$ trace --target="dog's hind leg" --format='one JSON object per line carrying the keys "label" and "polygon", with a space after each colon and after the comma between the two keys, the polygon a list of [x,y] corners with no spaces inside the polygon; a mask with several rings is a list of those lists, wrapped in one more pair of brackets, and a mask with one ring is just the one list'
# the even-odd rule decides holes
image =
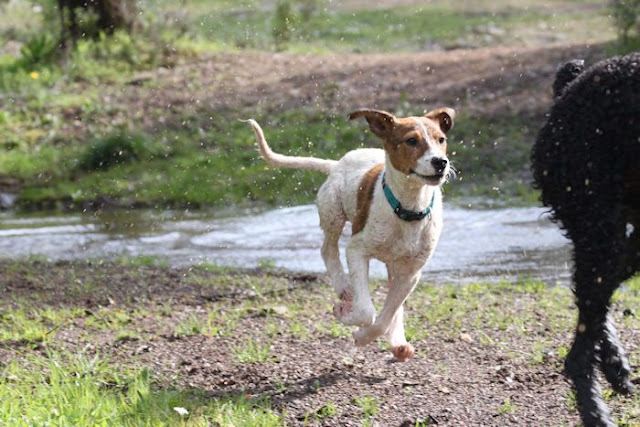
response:
{"label": "dog's hind leg", "polygon": [[365,257],[358,245],[359,236],[352,237],[347,248],[347,260],[349,267],[349,277],[346,276],[339,255],[339,240],[346,222],[346,217],[340,199],[339,186],[330,176],[318,192],[317,203],[320,220],[320,225],[324,233],[324,240],[322,250],[322,257],[335,290],[341,300],[334,305],[333,311],[336,318],[346,325],[354,325],[361,326],[370,325],[375,320],[375,311],[369,291],[368,276],[368,267],[369,259]]}
{"label": "dog's hind leg", "polygon": [[565,361],[565,372],[572,381],[576,391],[578,405],[584,424],[588,426],[613,426],[610,410],[602,398],[600,385],[597,379],[595,366],[596,356],[596,344],[602,338],[602,324],[606,317],[599,313],[597,318],[586,314],[581,311],[573,345]]}
{"label": "dog's hind leg", "polygon": [[[630,365],[624,351],[624,350],[610,315],[606,321],[600,349],[601,368],[607,380],[618,393],[628,394],[633,391],[634,386],[630,379]],[[624,258],[624,264],[621,269],[621,274],[620,281],[624,281],[633,275],[636,271],[640,270],[640,230],[636,227],[640,226],[636,217],[632,224],[634,228],[633,231],[627,240]]]}
{"label": "dog's hind leg", "polygon": [[349,283],[340,259],[339,248],[339,240],[342,234],[346,221],[346,216],[343,211],[338,198],[328,188],[328,182],[320,188],[317,201],[320,224],[321,229],[323,230],[324,238],[321,254],[328,274],[336,292],[339,295],[343,294],[349,287]]}
{"label": "dog's hind leg", "polygon": [[564,222],[575,245],[575,259],[574,288],[579,315],[574,342],[565,362],[566,373],[574,383],[581,415],[585,425],[614,425],[608,408],[602,397],[595,370],[598,345],[606,360],[605,365],[610,372],[620,364],[610,356],[620,347],[612,339],[612,329],[607,326],[610,299],[619,282],[619,270],[623,256],[625,240],[624,227],[620,210],[612,205],[605,214],[597,215],[594,211],[573,216],[573,222]]}
{"label": "dog's hind leg", "polygon": [[605,377],[616,392],[624,394],[629,394],[634,391],[634,386],[630,379],[630,366],[623,347],[619,339],[618,334],[610,315],[606,319],[599,351],[600,365]]}
{"label": "dog's hind leg", "polygon": [[350,286],[341,261],[339,251],[339,242],[346,220],[342,215],[329,216],[320,214],[320,224],[324,234],[324,239],[321,251],[322,257],[329,276],[336,292],[339,296]]}

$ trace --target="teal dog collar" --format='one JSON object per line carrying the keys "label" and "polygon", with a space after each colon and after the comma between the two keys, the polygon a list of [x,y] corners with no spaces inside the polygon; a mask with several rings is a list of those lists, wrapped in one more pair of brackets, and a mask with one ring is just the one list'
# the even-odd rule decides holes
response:
{"label": "teal dog collar", "polygon": [[386,172],[383,172],[382,183],[384,193],[387,200],[394,212],[401,220],[410,222],[411,221],[419,221],[427,217],[431,218],[431,210],[433,206],[435,198],[435,191],[433,194],[429,206],[424,210],[420,212],[417,212],[404,209],[401,204],[393,194],[391,190],[386,183]]}

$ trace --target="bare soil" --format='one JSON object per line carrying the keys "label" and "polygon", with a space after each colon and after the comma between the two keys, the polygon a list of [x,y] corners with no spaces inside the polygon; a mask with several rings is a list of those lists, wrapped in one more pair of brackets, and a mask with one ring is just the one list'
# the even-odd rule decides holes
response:
{"label": "bare soil", "polygon": [[[32,343],[6,342],[0,343],[0,364],[51,348],[77,351],[86,347],[117,364],[150,367],[160,386],[203,390],[214,399],[235,395],[270,398],[273,408],[284,415],[288,424],[360,425],[367,419],[356,399],[365,395],[375,400],[376,413],[369,421],[379,426],[413,426],[417,423],[447,425],[575,425],[580,422],[569,398],[570,387],[562,372],[562,362],[554,350],[569,343],[574,320],[569,298],[566,307],[566,328],[550,331],[544,309],[534,309],[545,295],[506,291],[503,297],[489,296],[468,313],[452,312],[462,324],[462,330],[451,329],[446,318],[440,324],[418,323],[418,329],[427,331],[423,338],[412,340],[418,355],[407,363],[394,362],[389,352],[373,344],[355,352],[349,336],[333,336],[325,331],[334,322],[330,312],[332,293],[321,276],[261,272],[217,273],[200,269],[182,270],[152,267],[136,267],[98,263],[2,263],[0,279],[0,311],[17,307],[74,307],[84,313],[63,324],[51,325],[52,337],[34,347]],[[472,329],[466,323],[483,305],[504,304],[505,314],[533,308],[537,320],[527,325],[524,333],[516,328],[501,330],[491,327]],[[236,354],[238,346],[250,336],[263,341],[270,324],[279,326],[272,335],[268,362],[240,363]],[[222,322],[216,335],[200,333],[189,336],[176,335],[175,326],[190,316]],[[132,339],[117,339],[116,328],[95,328],[94,322],[115,312],[128,314],[124,329],[137,332]],[[543,338],[546,344],[543,359],[535,363],[530,359],[532,345]],[[640,331],[626,329],[622,321],[621,333],[625,341],[636,342]],[[300,322],[311,332],[299,335],[291,333],[290,322]],[[338,411],[331,417],[314,416],[330,403]],[[416,317],[424,308],[409,301],[407,317]],[[616,412],[623,411],[629,401],[617,396],[612,403]],[[270,284],[268,290],[254,284]]]}
{"label": "bare soil", "polygon": [[[306,55],[285,53],[222,53],[170,68],[162,68],[134,76],[125,87],[114,83],[100,89],[97,101],[110,114],[88,117],[78,108],[70,108],[64,114],[68,120],[61,131],[64,135],[86,137],[107,125],[135,123],[135,127],[158,133],[173,127],[194,126],[224,128],[226,121],[239,115],[268,117],[270,112],[284,112],[297,109],[327,112],[343,118],[351,111],[361,107],[382,109],[394,112],[417,114],[416,108],[430,109],[444,104],[457,109],[459,113],[490,119],[498,115],[521,115],[525,117],[539,117],[550,107],[552,82],[558,65],[571,59],[582,58],[589,64],[604,56],[602,45],[576,44],[549,44],[542,47],[500,47],[412,53]],[[80,82],[77,90],[83,92],[89,84]]]}

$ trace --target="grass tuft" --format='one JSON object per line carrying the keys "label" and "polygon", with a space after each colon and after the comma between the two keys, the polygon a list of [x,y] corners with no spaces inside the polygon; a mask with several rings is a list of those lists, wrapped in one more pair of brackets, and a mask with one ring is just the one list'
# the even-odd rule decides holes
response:
{"label": "grass tuft", "polygon": [[79,169],[85,171],[90,171],[105,170],[116,165],[135,161],[139,161],[152,156],[152,151],[149,147],[149,143],[147,137],[140,135],[134,135],[124,132],[101,138],[91,141],[87,149],[80,158],[78,164]]}
{"label": "grass tuft", "polygon": [[261,343],[257,340],[250,337],[233,350],[239,363],[262,363],[271,361],[270,350],[271,345],[267,343]]}

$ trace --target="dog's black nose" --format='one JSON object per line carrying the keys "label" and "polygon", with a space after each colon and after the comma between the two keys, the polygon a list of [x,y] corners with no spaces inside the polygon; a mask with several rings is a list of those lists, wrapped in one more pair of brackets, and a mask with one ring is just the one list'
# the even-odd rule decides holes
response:
{"label": "dog's black nose", "polygon": [[431,162],[433,166],[437,173],[442,173],[445,169],[449,161],[445,158],[439,158],[435,157],[431,159]]}

